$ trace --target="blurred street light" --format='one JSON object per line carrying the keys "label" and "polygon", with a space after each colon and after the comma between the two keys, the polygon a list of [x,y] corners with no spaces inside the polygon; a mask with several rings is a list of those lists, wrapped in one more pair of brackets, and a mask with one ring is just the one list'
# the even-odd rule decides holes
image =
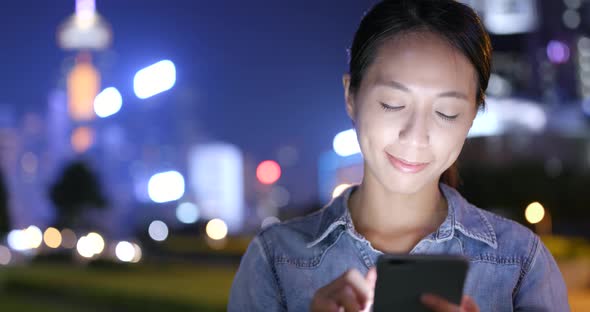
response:
{"label": "blurred street light", "polygon": [[209,237],[214,240],[219,240],[223,239],[227,236],[228,230],[227,226],[223,220],[219,219],[212,219],[207,223],[206,228],[206,232]]}
{"label": "blurred street light", "polygon": [[137,97],[141,99],[145,99],[170,89],[173,87],[176,81],[176,69],[174,63],[169,60],[163,60],[138,71],[134,78],[134,91]]}
{"label": "blurred street light", "polygon": [[271,160],[262,161],[258,166],[256,171],[256,175],[260,183],[269,185],[274,183],[278,181],[281,176],[281,169],[280,165],[276,162]]}
{"label": "blurred street light", "polygon": [[334,137],[333,144],[333,148],[336,153],[340,156],[345,157],[349,156],[354,155],[361,152],[356,133],[354,129],[350,129],[339,133]]}
{"label": "blurred street light", "polygon": [[115,114],[121,109],[122,105],[122,97],[120,93],[116,88],[112,87],[108,87],[98,94],[94,100],[94,110],[97,116],[101,118],[105,118]]}
{"label": "blurred street light", "polygon": [[151,177],[148,182],[148,194],[151,200],[157,203],[161,203],[173,201],[180,199],[184,195],[185,189],[185,182],[183,177],[178,171],[169,171],[156,174]]}

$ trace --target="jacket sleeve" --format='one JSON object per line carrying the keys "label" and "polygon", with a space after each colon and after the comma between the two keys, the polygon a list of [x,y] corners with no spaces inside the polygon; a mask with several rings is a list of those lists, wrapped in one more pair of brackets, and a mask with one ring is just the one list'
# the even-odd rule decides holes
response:
{"label": "jacket sleeve", "polygon": [[284,300],[277,278],[276,273],[268,256],[265,242],[263,237],[259,233],[249,245],[242,259],[231,288],[228,306],[228,311],[286,311]]}
{"label": "jacket sleeve", "polygon": [[541,240],[535,234],[534,239],[532,257],[528,265],[523,271],[521,280],[514,298],[514,311],[562,311],[566,312],[570,310],[568,299],[567,290],[561,273],[553,257]]}

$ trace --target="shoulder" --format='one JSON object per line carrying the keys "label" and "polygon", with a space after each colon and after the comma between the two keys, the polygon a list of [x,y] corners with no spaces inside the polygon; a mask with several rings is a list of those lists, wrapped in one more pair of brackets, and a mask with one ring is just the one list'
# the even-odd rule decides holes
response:
{"label": "shoulder", "polygon": [[479,255],[476,256],[482,261],[490,261],[508,264],[516,264],[525,265],[530,262],[538,248],[540,241],[539,237],[527,227],[515,221],[486,210],[482,209],[469,203],[466,208],[472,213],[480,215],[484,221],[491,229],[496,241],[496,248],[487,248],[479,251]]}
{"label": "shoulder", "polygon": [[305,248],[315,237],[317,235],[324,212],[327,207],[324,208],[304,216],[298,217],[288,220],[270,225],[260,230],[256,237],[257,237],[269,252],[273,249],[282,248],[294,249]]}

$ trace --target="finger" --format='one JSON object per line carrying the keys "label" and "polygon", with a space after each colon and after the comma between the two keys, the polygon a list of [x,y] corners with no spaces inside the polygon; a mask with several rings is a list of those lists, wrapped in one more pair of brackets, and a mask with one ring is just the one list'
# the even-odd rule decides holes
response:
{"label": "finger", "polygon": [[343,307],[345,312],[357,312],[361,310],[361,307],[357,299],[357,297],[353,289],[348,285],[344,286],[340,292],[336,294],[335,300],[339,306]]}
{"label": "finger", "polygon": [[359,271],[355,269],[351,269],[341,276],[340,288],[345,285],[350,286],[354,293],[359,305],[364,306],[370,298],[372,292],[371,288],[366,281]]}
{"label": "finger", "polygon": [[464,295],[461,302],[461,311],[464,312],[479,312],[479,308],[475,302],[470,296]]}
{"label": "finger", "polygon": [[374,289],[376,282],[377,276],[377,272],[375,267],[372,267],[367,273],[365,277],[365,281],[367,282],[370,287],[370,288]]}
{"label": "finger", "polygon": [[441,297],[431,294],[423,294],[420,299],[423,304],[427,307],[434,311],[439,312],[460,312],[460,306],[453,304]]}

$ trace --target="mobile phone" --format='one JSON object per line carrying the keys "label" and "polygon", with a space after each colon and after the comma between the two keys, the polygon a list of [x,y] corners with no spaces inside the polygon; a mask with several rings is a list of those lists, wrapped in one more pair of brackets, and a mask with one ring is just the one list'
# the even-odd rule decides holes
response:
{"label": "mobile phone", "polygon": [[377,263],[377,277],[373,310],[377,312],[396,311],[419,312],[426,312],[431,311],[420,302],[420,296],[425,293],[430,293],[444,298],[450,302],[459,305],[462,298],[464,284],[469,264],[465,257],[453,255],[402,255],[386,254],[379,257]]}

